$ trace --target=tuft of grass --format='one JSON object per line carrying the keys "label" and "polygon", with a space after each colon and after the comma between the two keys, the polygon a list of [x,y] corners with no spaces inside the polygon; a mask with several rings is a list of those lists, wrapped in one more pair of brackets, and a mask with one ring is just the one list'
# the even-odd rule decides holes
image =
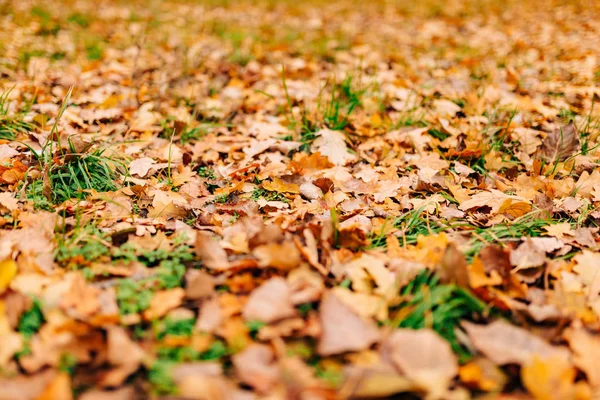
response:
{"label": "tuft of grass", "polygon": [[120,280],[117,289],[117,301],[120,313],[123,315],[139,313],[147,309],[150,305],[154,293],[153,290],[142,282],[127,278]]}
{"label": "tuft of grass", "polygon": [[402,328],[419,329],[427,327],[432,328],[449,343],[461,362],[467,361],[471,356],[469,350],[459,342],[456,332],[459,328],[459,322],[463,319],[467,319],[482,315],[487,310],[488,306],[467,290],[454,284],[441,284],[438,277],[429,270],[424,270],[400,290],[402,301],[397,312],[394,325]]}
{"label": "tuft of grass", "polygon": [[315,133],[321,129],[326,128],[333,130],[344,130],[350,123],[350,117],[353,112],[362,106],[362,98],[368,92],[369,88],[356,83],[350,75],[346,77],[341,83],[334,82],[331,86],[328,99],[324,102],[322,101],[324,92],[329,87],[329,81],[322,87],[318,96],[316,111],[310,113],[305,106],[300,112],[300,119],[296,118],[293,111],[293,102],[288,91],[284,68],[282,68],[282,78],[283,86],[287,101],[288,117],[291,129],[296,131],[302,144],[298,150],[308,152],[312,143],[316,138]]}
{"label": "tuft of grass", "polygon": [[53,211],[54,207],[52,203],[44,194],[43,184],[42,180],[35,180],[28,184],[25,191],[25,195],[26,199],[31,201],[35,210]]}
{"label": "tuft of grass", "polygon": [[205,352],[199,352],[190,347],[167,347],[159,348],[157,354],[158,358],[152,365],[148,371],[148,379],[152,385],[153,391],[158,394],[176,394],[177,388],[171,375],[171,370],[177,363],[193,361],[202,361],[217,360],[228,355],[229,351],[223,342],[216,340],[211,345]]}
{"label": "tuft of grass", "polygon": [[39,330],[41,326],[45,319],[44,318],[42,311],[41,303],[36,299],[34,299],[32,307],[21,315],[17,329],[19,333],[21,333],[25,339],[29,339],[35,335]]}
{"label": "tuft of grass", "polygon": [[279,201],[283,202],[288,203],[289,201],[283,193],[273,191],[269,191],[262,188],[255,188],[251,195],[251,199],[255,201],[260,200],[258,199],[263,198],[268,201]]}
{"label": "tuft of grass", "polygon": [[13,89],[4,90],[0,95],[0,139],[13,140],[16,138],[17,134],[26,133],[32,130],[33,126],[29,123],[24,121],[24,116],[29,111],[31,103],[27,104],[25,108],[19,112],[15,113],[11,113],[9,109],[10,104],[9,100],[9,96],[12,90]]}
{"label": "tuft of grass", "polygon": [[59,204],[65,201],[73,198],[82,199],[87,196],[86,191],[93,190],[100,192],[106,192],[113,191],[117,189],[115,182],[116,178],[116,170],[118,167],[125,168],[124,164],[120,161],[105,155],[106,149],[96,149],[91,152],[82,154],[77,152],[71,141],[69,144],[70,152],[65,155],[64,162],[60,164],[54,163],[49,170],[49,175],[52,191],[52,198],[53,202]]}
{"label": "tuft of grass", "polygon": [[82,225],[78,222],[74,229],[69,232],[62,231],[56,235],[57,241],[57,246],[55,258],[59,263],[74,267],[87,264],[100,258],[100,257],[110,255],[111,238],[92,224]]}
{"label": "tuft of grass", "polygon": [[354,84],[351,76],[346,77],[340,84],[334,83],[330,98],[323,111],[323,122],[326,127],[333,130],[343,130],[350,122],[349,117],[353,111],[362,105],[361,97],[367,92],[367,88],[358,87]]}
{"label": "tuft of grass", "polygon": [[156,335],[157,339],[162,339],[168,336],[177,336],[188,337],[192,335],[193,330],[195,323],[195,319],[178,319],[176,320],[167,318],[157,324]]}
{"label": "tuft of grass", "polygon": [[516,240],[526,236],[533,237],[541,236],[544,232],[544,227],[550,225],[549,220],[539,218],[539,212],[535,211],[519,218],[509,223],[498,224],[488,227],[475,228],[471,231],[472,239],[470,240],[468,249],[465,253],[466,258],[470,262],[474,256],[478,254],[486,245],[494,243],[501,243],[508,240],[514,239]]}
{"label": "tuft of grass", "polygon": [[102,47],[100,43],[87,43],[86,46],[86,55],[88,59],[88,60],[93,61],[100,60],[103,58],[104,52]]}
{"label": "tuft of grass", "polygon": [[155,290],[180,287],[186,270],[186,263],[192,261],[194,256],[189,246],[181,244],[170,250],[159,249],[145,252],[138,255],[135,248],[130,245],[126,244],[119,248],[115,248],[111,253],[113,260],[125,260],[142,262],[153,270],[154,274],[139,280],[128,279],[121,279],[117,287],[117,300],[121,314],[140,313],[148,308]]}
{"label": "tuft of grass", "polygon": [[56,36],[60,29],[60,25],[54,18],[48,10],[40,6],[36,6],[31,9],[31,15],[38,18],[40,25],[39,29],[38,34],[44,36]]}
{"label": "tuft of grass", "polygon": [[[409,211],[394,219],[392,223],[394,227],[398,228],[401,234],[398,237],[401,246],[417,243],[417,239],[419,235],[426,236],[441,232],[450,228],[439,223],[423,217],[423,206],[421,208]],[[386,242],[385,225],[381,232],[370,239],[370,248],[382,247],[386,247]]]}
{"label": "tuft of grass", "polygon": [[153,363],[148,371],[148,379],[152,386],[152,390],[157,394],[162,395],[175,394],[177,389],[177,388],[171,375],[171,370],[175,363],[173,362],[159,359]]}
{"label": "tuft of grass", "polygon": [[211,180],[215,180],[216,176],[214,171],[211,167],[203,166],[198,168],[197,172],[200,177],[206,178]]}
{"label": "tuft of grass", "polygon": [[88,15],[77,12],[75,12],[70,15],[67,19],[68,22],[70,22],[74,23],[78,25],[82,28],[88,28],[91,22],[91,17]]}

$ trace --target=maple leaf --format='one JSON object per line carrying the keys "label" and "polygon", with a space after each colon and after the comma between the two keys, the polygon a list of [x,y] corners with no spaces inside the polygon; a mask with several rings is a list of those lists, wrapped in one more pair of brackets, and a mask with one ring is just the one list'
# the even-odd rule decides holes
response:
{"label": "maple leaf", "polygon": [[311,146],[311,152],[320,152],[322,155],[327,157],[329,161],[336,165],[344,165],[356,159],[356,157],[348,151],[345,135],[341,132],[327,129],[323,129],[316,133],[315,134],[317,137]]}

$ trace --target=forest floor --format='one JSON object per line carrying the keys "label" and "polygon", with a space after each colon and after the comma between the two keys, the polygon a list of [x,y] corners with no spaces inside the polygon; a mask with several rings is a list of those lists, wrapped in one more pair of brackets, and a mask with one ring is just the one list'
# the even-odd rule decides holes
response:
{"label": "forest floor", "polygon": [[314,1],[48,1],[0,1],[0,396],[1,400],[268,399],[426,398],[431,399],[591,399],[600,397],[600,169],[600,9],[595,1],[565,2],[479,0],[402,2]]}

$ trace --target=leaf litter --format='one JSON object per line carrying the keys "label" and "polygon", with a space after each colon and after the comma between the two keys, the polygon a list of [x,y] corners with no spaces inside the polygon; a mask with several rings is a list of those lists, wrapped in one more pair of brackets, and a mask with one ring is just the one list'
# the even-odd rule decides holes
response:
{"label": "leaf litter", "polygon": [[580,1],[556,4],[480,2],[356,3],[338,0],[326,4],[281,2],[104,2],[100,6],[81,0],[62,2],[9,2],[1,6],[0,122],[0,399],[285,399],[389,398],[404,395],[433,399],[503,398],[592,399],[600,394],[600,286],[598,237],[600,194],[599,33],[597,3]]}

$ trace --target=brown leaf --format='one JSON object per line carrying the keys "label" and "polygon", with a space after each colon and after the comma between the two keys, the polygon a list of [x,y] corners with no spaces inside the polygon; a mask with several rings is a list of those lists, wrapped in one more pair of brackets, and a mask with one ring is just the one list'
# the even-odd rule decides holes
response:
{"label": "brown leaf", "polygon": [[461,323],[465,329],[475,348],[497,364],[502,365],[513,363],[518,364],[525,364],[535,357],[543,359],[551,357],[568,358],[569,354],[566,348],[551,345],[542,339],[524,329],[512,325],[502,320],[497,320],[490,324],[486,325],[479,325],[468,322]]}
{"label": "brown leaf", "polygon": [[346,386],[353,385],[352,398],[366,398],[370,399],[377,398],[388,398],[395,394],[409,391],[415,389],[415,385],[410,380],[403,376],[399,375],[397,371],[392,367],[384,364],[375,364],[377,365],[367,367],[352,365],[345,368],[346,382]]}
{"label": "brown leaf", "polygon": [[443,394],[448,388],[451,381],[458,374],[458,362],[448,342],[443,339],[433,330],[427,328],[418,330],[406,329],[399,329],[394,331],[385,341],[382,347],[384,356],[389,358],[399,371],[425,390],[431,393],[434,397]]}
{"label": "brown leaf", "polygon": [[243,317],[248,321],[259,321],[267,323],[274,322],[278,320],[295,316],[296,312],[291,299],[291,291],[285,279],[278,277],[273,277],[251,293],[245,306],[242,313]]}
{"label": "brown leaf", "polygon": [[101,379],[100,384],[104,386],[115,387],[120,385],[132,374],[138,369],[144,356],[144,352],[140,346],[131,340],[126,330],[119,326],[112,326],[107,331],[107,359],[115,368],[107,372]]}
{"label": "brown leaf", "polygon": [[505,280],[509,277],[512,268],[510,260],[510,253],[504,248],[498,245],[492,244],[483,248],[478,255],[484,267],[485,272],[492,275],[494,271]]}
{"label": "brown leaf", "polygon": [[0,400],[36,400],[43,393],[45,388],[54,381],[57,375],[57,371],[52,369],[48,369],[35,375],[22,375],[7,377],[0,377],[0,383],[1,387],[0,394]]}
{"label": "brown leaf", "polygon": [[279,379],[279,369],[277,365],[274,361],[274,354],[269,346],[258,344],[252,344],[243,351],[232,357],[232,362],[238,376],[242,382],[254,388],[259,392],[263,393],[267,393]]}
{"label": "brown leaf", "polygon": [[191,269],[186,272],[185,277],[186,285],[185,290],[186,294],[186,298],[195,300],[210,296],[214,291],[214,278],[210,275],[203,271],[194,269]]}
{"label": "brown leaf", "polygon": [[146,320],[151,320],[165,315],[169,311],[181,305],[181,303],[185,295],[184,289],[180,288],[174,288],[174,289],[159,291],[154,294],[148,309],[144,311],[143,315]]}
{"label": "brown leaf", "polygon": [[598,365],[598,360],[600,360],[600,335],[594,335],[583,328],[569,328],[565,333],[565,337],[569,343],[569,345],[574,353],[574,364],[580,369],[585,372],[589,381],[592,386],[600,387],[600,369]]}
{"label": "brown leaf", "polygon": [[548,164],[552,165],[558,162],[564,161],[577,152],[580,148],[579,138],[577,134],[575,125],[571,123],[567,125],[560,127],[549,133],[547,137],[543,140],[540,155]]}
{"label": "brown leaf", "polygon": [[287,240],[281,243],[272,243],[259,246],[254,249],[253,253],[259,261],[259,265],[263,267],[271,267],[286,271],[294,268],[299,264],[301,255],[294,242]]}
{"label": "brown leaf", "polygon": [[210,269],[223,270],[230,268],[230,265],[226,251],[223,248],[215,235],[207,232],[198,232],[197,234],[195,246],[196,253],[200,258],[205,266]]}
{"label": "brown leaf", "polygon": [[366,349],[379,340],[379,333],[377,327],[373,321],[361,318],[332,293],[329,292],[324,295],[319,309],[322,328],[322,334],[318,344],[317,350],[319,355],[325,356],[352,351],[358,351]]}
{"label": "brown leaf", "polygon": [[438,272],[442,281],[455,283],[462,287],[468,287],[469,283],[469,277],[466,260],[462,252],[452,243],[450,243],[444,253]]}

